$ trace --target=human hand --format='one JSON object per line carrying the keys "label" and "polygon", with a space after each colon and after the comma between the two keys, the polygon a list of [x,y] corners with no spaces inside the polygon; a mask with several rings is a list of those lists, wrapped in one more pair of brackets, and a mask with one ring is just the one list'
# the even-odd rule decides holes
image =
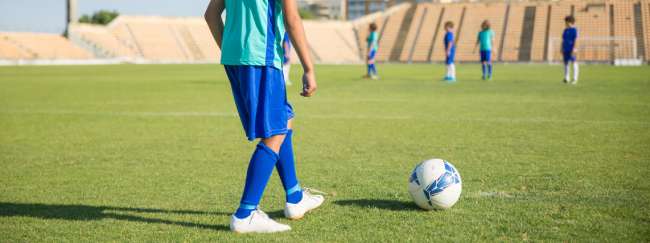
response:
{"label": "human hand", "polygon": [[301,93],[301,96],[307,97],[311,97],[314,93],[316,91],[317,87],[316,79],[314,71],[308,71],[303,74],[302,80],[303,82],[303,89]]}

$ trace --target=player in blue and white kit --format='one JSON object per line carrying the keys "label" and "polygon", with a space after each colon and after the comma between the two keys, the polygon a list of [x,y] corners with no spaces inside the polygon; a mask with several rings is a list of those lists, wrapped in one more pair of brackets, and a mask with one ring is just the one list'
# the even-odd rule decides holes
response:
{"label": "player in blue and white kit", "polygon": [[[321,205],[325,199],[321,196],[312,194],[303,190],[298,182],[295,169],[292,141],[292,122],[294,114],[292,108],[287,99],[282,70],[282,58],[283,54],[282,41],[285,31],[285,23],[303,67],[303,89],[301,95],[307,97],[312,96],[316,89],[316,79],[296,1],[292,0],[211,0],[205,14],[206,21],[217,44],[222,50],[221,62],[224,66],[231,85],[233,95],[240,119],[247,137],[250,141],[261,139],[251,157],[247,172],[245,185],[238,209],[231,218],[230,230],[241,233],[256,232],[262,233],[286,231],[292,229],[287,225],[281,224],[273,220],[257,207],[274,168],[276,167],[286,193],[285,216],[291,219],[300,219],[307,212]],[[221,17],[224,10],[227,11],[225,27]]]}
{"label": "player in blue and white kit", "polygon": [[[579,70],[579,66],[576,59],[577,49],[577,42],[578,32],[575,26],[575,18],[572,16],[568,16],[564,18],[566,27],[563,33],[562,38],[562,52],[564,64],[564,68],[565,76],[563,81],[564,83],[577,84],[578,80]],[[573,67],[573,80],[570,80],[570,63]]]}
{"label": "player in blue and white kit", "polygon": [[377,53],[378,47],[378,41],[379,37],[377,31],[377,26],[374,22],[369,25],[370,33],[367,39],[367,47],[368,51],[367,56],[367,73],[366,78],[378,79],[378,75],[377,70],[375,64],[375,58]]}
{"label": "player in blue and white kit", "polygon": [[495,34],[490,27],[490,23],[487,19],[481,23],[481,30],[478,34],[476,45],[473,52],[475,52],[477,46],[480,46],[480,59],[482,66],[482,76],[483,80],[488,80],[492,78],[492,52],[494,44]]}
{"label": "player in blue and white kit", "polygon": [[446,67],[447,71],[444,80],[448,82],[455,82],[456,78],[455,67],[455,63],[454,65],[455,59],[456,48],[455,41],[453,31],[454,26],[453,22],[449,21],[445,23],[445,27],[446,33],[444,37],[444,41],[446,61]]}

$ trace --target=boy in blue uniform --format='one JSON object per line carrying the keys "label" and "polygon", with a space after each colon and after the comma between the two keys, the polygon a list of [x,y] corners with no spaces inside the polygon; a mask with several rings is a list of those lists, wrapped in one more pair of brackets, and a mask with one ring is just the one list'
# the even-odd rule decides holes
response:
{"label": "boy in blue uniform", "polygon": [[377,70],[375,64],[375,58],[378,48],[378,41],[379,37],[377,31],[377,26],[374,22],[369,25],[370,33],[367,39],[367,47],[368,51],[367,56],[367,73],[366,78],[378,79],[378,75]]}
{"label": "boy in blue uniform", "polygon": [[[301,95],[307,97],[312,96],[316,89],[316,80],[313,66],[295,0],[211,0],[205,14],[206,21],[216,42],[222,51],[221,62],[224,66],[231,85],[233,95],[245,133],[249,140],[261,139],[251,157],[246,176],[246,181],[239,207],[231,218],[230,226],[231,230],[240,233],[258,232],[262,233],[286,231],[292,229],[287,225],[281,224],[271,219],[257,207],[271,173],[276,167],[286,193],[285,217],[292,219],[300,219],[307,212],[321,205],[325,199],[319,195],[314,195],[302,190],[297,179],[294,162],[292,142],[292,125],[293,111],[287,100],[282,71],[282,40],[285,30],[285,23],[303,66],[303,89]],[[224,10],[227,11],[225,27],[221,17]]]}
{"label": "boy in blue uniform", "polygon": [[291,65],[290,61],[291,47],[291,41],[288,32],[285,32],[285,35],[283,39],[283,49],[284,53],[283,58],[283,72],[286,86],[287,85],[292,85],[292,83],[290,80],[290,71]]}
{"label": "boy in blue uniform", "polygon": [[[575,18],[572,16],[568,16],[564,18],[566,27],[563,33],[562,38],[562,50],[564,65],[565,76],[563,81],[564,83],[577,84],[578,80],[579,71],[579,67],[576,58],[577,49],[576,47],[578,32],[575,26]],[[573,80],[570,80],[570,63],[573,67]]]}
{"label": "boy in blue uniform", "polygon": [[446,58],[446,63],[447,71],[444,80],[448,82],[455,82],[456,78],[455,69],[455,58],[456,46],[454,41],[454,37],[453,30],[454,26],[453,22],[449,21],[445,23],[445,27],[446,33],[444,38],[444,42]]}
{"label": "boy in blue uniform", "polygon": [[491,61],[493,45],[494,43],[495,33],[490,29],[490,21],[486,20],[482,22],[481,28],[482,30],[478,34],[476,45],[474,49],[474,53],[476,51],[476,47],[480,45],[480,59],[482,66],[482,76],[483,80],[488,80],[492,78],[492,63]]}

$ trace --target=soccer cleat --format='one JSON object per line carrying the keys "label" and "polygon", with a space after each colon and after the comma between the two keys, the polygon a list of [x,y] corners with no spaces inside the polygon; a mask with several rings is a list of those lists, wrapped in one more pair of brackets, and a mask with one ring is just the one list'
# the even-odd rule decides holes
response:
{"label": "soccer cleat", "polygon": [[570,84],[575,85],[577,85],[578,81],[579,80],[574,80],[570,82]]}
{"label": "soccer cleat", "polygon": [[376,75],[372,75],[370,78],[373,80],[377,80],[380,78]]}
{"label": "soccer cleat", "polygon": [[293,220],[297,220],[303,218],[306,213],[314,209],[319,207],[324,201],[324,197],[321,195],[314,195],[307,191],[309,190],[303,190],[303,196],[301,201],[295,204],[290,203],[286,203],[286,206],[284,210],[285,217]]}
{"label": "soccer cleat", "polygon": [[570,82],[566,79],[563,79],[563,83],[567,84]]}
{"label": "soccer cleat", "polygon": [[231,217],[230,230],[237,233],[270,233],[287,231],[292,230],[290,226],[278,223],[272,219],[265,213],[258,209],[253,211],[249,216],[243,219],[239,219],[234,215]]}

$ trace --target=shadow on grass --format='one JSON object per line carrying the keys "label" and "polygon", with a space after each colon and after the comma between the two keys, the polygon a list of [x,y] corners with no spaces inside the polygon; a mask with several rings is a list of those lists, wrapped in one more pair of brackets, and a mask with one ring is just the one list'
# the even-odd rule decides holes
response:
{"label": "shadow on grass", "polygon": [[[151,218],[125,214],[129,212],[142,213],[186,214],[203,215],[230,215],[230,213],[197,211],[189,210],[173,210],[146,208],[114,207],[110,206],[69,205],[47,204],[13,203],[0,202],[0,217],[11,217],[15,216],[24,217],[30,217],[42,219],[51,219],[74,220],[84,221],[93,220],[111,219],[135,222],[151,223],[171,225],[196,228],[225,231],[229,230],[228,225],[213,225],[189,222],[175,221],[156,218]],[[121,213],[110,212],[116,211]]]}
{"label": "shadow on grass", "polygon": [[336,204],[342,206],[350,206],[362,208],[376,208],[385,210],[398,211],[409,211],[420,210],[415,204],[411,202],[395,200],[379,199],[356,199],[352,200],[340,200],[333,202]]}

